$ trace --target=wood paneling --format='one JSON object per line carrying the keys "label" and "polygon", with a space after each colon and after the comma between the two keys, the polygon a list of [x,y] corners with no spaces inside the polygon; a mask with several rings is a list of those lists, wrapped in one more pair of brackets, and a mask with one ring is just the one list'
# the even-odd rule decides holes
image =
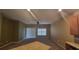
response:
{"label": "wood paneling", "polygon": [[0,42],[1,40],[1,30],[2,20],[1,13],[0,15]]}
{"label": "wood paneling", "polygon": [[3,18],[2,23],[1,31],[2,29],[1,34],[1,40],[4,44],[10,42],[19,40],[18,39],[18,21],[11,20],[7,18]]}
{"label": "wood paneling", "polygon": [[70,30],[70,34],[72,35],[79,36],[79,12],[75,13],[69,17]]}

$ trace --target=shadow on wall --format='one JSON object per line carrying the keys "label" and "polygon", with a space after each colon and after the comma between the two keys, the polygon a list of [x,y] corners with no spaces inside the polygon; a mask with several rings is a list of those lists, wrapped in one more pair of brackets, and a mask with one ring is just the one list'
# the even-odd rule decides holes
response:
{"label": "shadow on wall", "polygon": [[[63,19],[57,22],[53,25],[51,25],[51,40],[55,42],[55,43],[64,48],[65,48],[65,42],[68,41],[74,41],[74,37],[70,35],[70,31],[69,26]],[[55,35],[54,33],[55,31]]]}

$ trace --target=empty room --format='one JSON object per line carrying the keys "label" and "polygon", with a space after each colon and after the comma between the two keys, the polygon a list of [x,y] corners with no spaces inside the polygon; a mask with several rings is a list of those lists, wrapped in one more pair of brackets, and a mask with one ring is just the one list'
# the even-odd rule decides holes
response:
{"label": "empty room", "polygon": [[78,29],[79,25],[79,10],[77,9],[0,9],[0,50],[78,50],[79,48],[79,27]]}

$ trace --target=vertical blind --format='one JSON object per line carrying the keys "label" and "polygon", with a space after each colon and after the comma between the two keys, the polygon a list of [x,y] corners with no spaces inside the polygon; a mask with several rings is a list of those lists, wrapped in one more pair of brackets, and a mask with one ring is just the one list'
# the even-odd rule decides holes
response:
{"label": "vertical blind", "polygon": [[31,38],[36,38],[36,28],[30,27],[28,28],[26,28],[26,39]]}
{"label": "vertical blind", "polygon": [[36,27],[27,27],[25,32],[26,34],[25,35],[25,39],[37,38],[35,37],[39,36],[46,36],[47,34],[47,29],[45,28],[37,28],[36,30]]}
{"label": "vertical blind", "polygon": [[38,32],[37,30],[38,36],[46,36],[47,30],[46,32],[46,28],[38,28]]}

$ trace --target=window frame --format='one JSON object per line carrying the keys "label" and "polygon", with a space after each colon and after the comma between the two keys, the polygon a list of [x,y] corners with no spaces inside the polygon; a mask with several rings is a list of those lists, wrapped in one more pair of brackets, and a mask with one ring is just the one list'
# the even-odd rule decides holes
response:
{"label": "window frame", "polygon": [[[37,28],[37,36],[41,37],[40,36],[42,37],[47,36],[47,28]],[[46,29],[46,34],[44,36],[42,33],[43,33],[42,30],[45,29]],[[41,29],[41,31],[41,35],[38,35],[38,30]]]}

